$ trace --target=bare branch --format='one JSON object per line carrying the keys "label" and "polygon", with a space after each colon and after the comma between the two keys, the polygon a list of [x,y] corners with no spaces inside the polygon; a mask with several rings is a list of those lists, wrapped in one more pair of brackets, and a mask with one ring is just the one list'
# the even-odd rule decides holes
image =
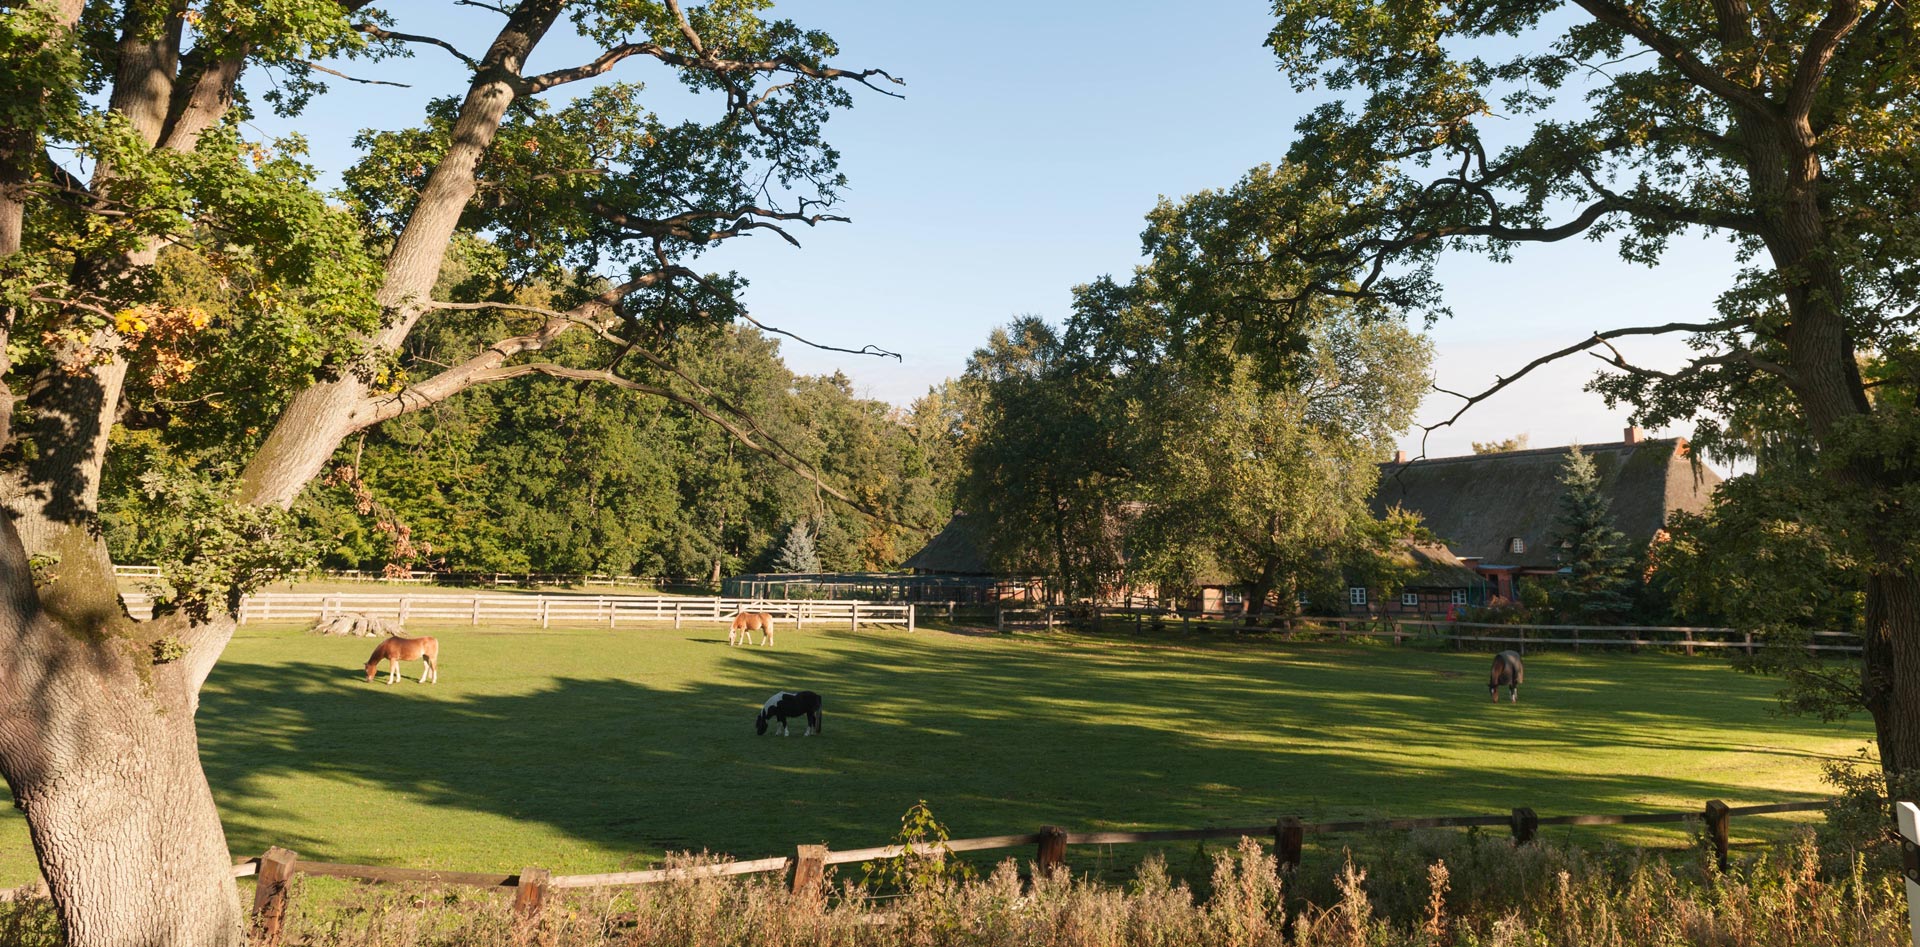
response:
{"label": "bare branch", "polygon": [[309,61],[302,61],[302,65],[315,70],[357,83],[373,85],[379,85],[406,88],[411,88],[411,84],[381,80],[359,78],[317,63]]}
{"label": "bare branch", "polygon": [[1591,350],[1588,354],[1627,373],[1645,378],[1655,378],[1670,382],[1696,375],[1707,368],[1722,365],[1743,364],[1777,376],[1791,383],[1796,378],[1788,369],[1774,362],[1760,358],[1745,348],[1721,355],[1703,357],[1690,360],[1686,367],[1673,372],[1669,372],[1637,365],[1628,362],[1621,351],[1609,341],[1601,340],[1600,344],[1604,345],[1612,354],[1611,359]]}
{"label": "bare branch", "polygon": [[[776,222],[797,222],[812,227],[824,222],[850,223],[850,218],[838,215],[779,211],[753,206],[722,210],[695,210],[665,218],[643,218],[630,215],[595,200],[587,209],[596,216],[619,227],[657,239],[669,237],[701,243],[712,243],[745,235],[752,230],[770,230],[795,247],[800,247],[799,240]],[[704,232],[693,230],[692,225],[704,221],[732,221],[731,225]]]}
{"label": "bare branch", "polygon": [[880,348],[872,344],[868,344],[857,350],[814,342],[790,331],[770,326],[742,311],[739,314],[741,318],[766,332],[777,334],[791,338],[803,344],[820,350],[841,352],[851,354],[894,358],[898,361],[903,361],[902,354]]}
{"label": "bare branch", "polygon": [[1731,330],[1750,325],[1752,320],[1744,316],[1705,323],[1670,323],[1654,326],[1628,327],[1595,333],[1585,340],[1534,359],[1510,376],[1497,376],[1495,384],[1475,394],[1469,395],[1432,385],[1435,391],[1462,399],[1464,403],[1448,419],[1429,425],[1422,425],[1422,456],[1424,456],[1427,437],[1434,431],[1454,424],[1472,407],[1498,393],[1542,366],[1607,343],[1612,339],[1633,336],[1668,334],[1678,332],[1711,332]]}
{"label": "bare branch", "polygon": [[719,75],[789,72],[820,79],[848,78],[883,94],[898,98],[904,96],[873,84],[872,78],[879,77],[898,85],[904,85],[904,81],[881,69],[853,70],[814,66],[786,56],[765,60],[725,60],[709,56],[697,58],[671,51],[655,43],[628,43],[608,49],[586,64],[536,75],[523,80],[523,94],[538,94],[559,85],[596,77],[605,73],[623,60],[637,55],[646,56],[676,67],[704,70]]}
{"label": "bare branch", "polygon": [[390,31],[373,24],[362,23],[354,25],[356,30],[377,39],[394,42],[426,44],[441,47],[472,69],[480,66],[477,60],[461,51],[450,42],[430,36]]}

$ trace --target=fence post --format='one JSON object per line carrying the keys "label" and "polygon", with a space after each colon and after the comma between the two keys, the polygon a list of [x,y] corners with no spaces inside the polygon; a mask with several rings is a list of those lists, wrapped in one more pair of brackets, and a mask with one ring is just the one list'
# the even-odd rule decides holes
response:
{"label": "fence post", "polygon": [[[1750,630],[1744,633],[1744,646],[1746,655],[1750,658],[1754,655],[1753,635]],[[1920,942],[1920,936],[1915,939]]]}
{"label": "fence post", "polygon": [[529,932],[539,921],[551,883],[551,872],[545,868],[529,867],[522,870],[518,877],[512,907],[517,924],[522,932]]}
{"label": "fence post", "polygon": [[481,616],[481,601],[480,597],[477,593],[472,600],[472,612],[471,625],[476,627],[479,625]]}
{"label": "fence post", "polygon": [[1396,646],[1403,643],[1403,632],[1401,624],[1397,619],[1391,620],[1391,627],[1394,643]]}
{"label": "fence post", "polygon": [[1526,627],[1523,625],[1518,627],[1518,635],[1519,639],[1518,650],[1523,657],[1526,652]]}
{"label": "fence post", "polygon": [[856,599],[851,606],[850,630],[857,631],[858,627],[860,612],[860,603]]}
{"label": "fence post", "polygon": [[825,845],[798,845],[794,861],[794,871],[791,889],[796,898],[815,903],[823,900],[825,859],[828,850]]}
{"label": "fence post", "polygon": [[1537,836],[1538,822],[1538,817],[1533,809],[1522,807],[1513,809],[1510,822],[1515,845],[1524,845],[1529,843]]}
{"label": "fence post", "polygon": [[1692,628],[1684,630],[1685,654],[1690,657],[1695,656],[1695,649]]}
{"label": "fence post", "polygon": [[1573,632],[1573,649],[1577,654],[1581,649],[1580,630],[1576,627]]}
{"label": "fence post", "polygon": [[1722,871],[1727,870],[1730,838],[1730,807],[1720,800],[1711,800],[1706,803],[1704,815],[1705,827],[1714,848],[1718,868]]}
{"label": "fence post", "polygon": [[673,616],[674,628],[677,630],[681,628],[682,618],[682,604],[677,600],[674,604]]}
{"label": "fence post", "polygon": [[1036,878],[1049,875],[1056,869],[1063,866],[1067,844],[1066,831],[1056,826],[1047,825],[1040,829],[1035,870]]}
{"label": "fence post", "polygon": [[1004,633],[1006,630],[1006,619],[1004,607],[996,609],[996,627],[998,632]]}
{"label": "fence post", "polygon": [[1914,802],[1895,802],[1895,813],[1903,851],[1902,869],[1908,901],[1910,925],[1914,943],[1920,946],[1920,846],[1920,809]]}
{"label": "fence post", "polygon": [[261,856],[257,874],[253,910],[253,942],[260,947],[273,947],[279,943],[287,902],[288,885],[294,872],[297,856],[295,852],[273,845]]}
{"label": "fence post", "polygon": [[907,630],[910,634],[916,631],[916,606],[910,602],[907,606]]}
{"label": "fence post", "polygon": [[544,595],[538,596],[538,610],[542,629],[550,628],[550,604]]}
{"label": "fence post", "polygon": [[1287,816],[1278,820],[1274,828],[1277,868],[1283,878],[1293,873],[1301,863],[1304,831],[1300,818],[1293,816]]}
{"label": "fence post", "polygon": [[399,613],[398,620],[400,624],[404,626],[409,619],[410,613],[411,596],[402,596],[399,605]]}

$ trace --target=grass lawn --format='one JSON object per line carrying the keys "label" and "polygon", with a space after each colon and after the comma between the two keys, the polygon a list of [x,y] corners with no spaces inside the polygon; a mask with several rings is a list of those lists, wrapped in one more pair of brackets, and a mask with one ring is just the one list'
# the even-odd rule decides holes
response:
{"label": "grass lawn", "polygon": [[[470,870],[514,870],[532,864],[571,874],[647,864],[665,850],[706,849],[749,857],[789,853],[798,842],[857,848],[887,842],[905,808],[924,798],[957,837],[1034,831],[1044,823],[1082,830],[1258,824],[1288,813],[1313,819],[1491,813],[1525,805],[1546,814],[1697,808],[1713,797],[1737,806],[1820,796],[1819,760],[1851,753],[1871,738],[1865,721],[1836,724],[1773,715],[1775,681],[1738,674],[1718,659],[1648,654],[1531,654],[1519,705],[1486,702],[1487,655],[1380,645],[973,634],[780,629],[776,648],[729,649],[719,627],[607,629],[417,628],[442,638],[442,682],[369,685],[359,678],[370,640],[315,637],[293,628],[241,629],[207,686],[200,715],[203,755],[237,855],[283,844],[308,859]],[[761,701],[777,689],[815,689],[825,696],[824,737],[755,738],[750,724]],[[0,886],[35,877],[23,819],[9,806],[0,810]],[[1736,840],[1781,831],[1777,817],[1735,820]],[[1621,838],[1682,843],[1684,830],[1648,826]]]}

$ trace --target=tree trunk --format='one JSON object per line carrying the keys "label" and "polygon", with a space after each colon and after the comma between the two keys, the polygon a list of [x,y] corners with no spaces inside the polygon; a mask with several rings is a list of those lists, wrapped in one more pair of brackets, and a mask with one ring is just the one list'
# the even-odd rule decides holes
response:
{"label": "tree trunk", "polygon": [[1883,772],[1896,787],[1901,776],[1920,776],[1920,575],[1907,571],[1869,575],[1866,592],[1865,702],[1874,719]]}
{"label": "tree trunk", "polygon": [[[19,536],[9,519],[0,518],[0,734],[0,772],[26,816],[36,852],[71,947],[237,947],[245,942],[243,920],[222,827],[199,761],[194,721],[199,687],[232,632],[231,621],[191,628],[178,618],[136,624],[121,611],[104,553],[78,542],[79,531],[65,531],[69,547],[54,576],[37,590]],[[157,636],[173,637],[187,652],[173,661],[154,663],[152,642]]]}
{"label": "tree trunk", "polygon": [[[428,177],[406,225],[394,243],[377,300],[389,313],[389,322],[368,341],[374,355],[398,350],[419,319],[442,267],[447,247],[477,186],[476,171],[515,96],[515,81],[528,55],[561,12],[560,0],[531,0],[516,7],[489,50],[464,99],[450,133],[451,145]],[[287,507],[319,472],[343,438],[377,420],[368,383],[354,373],[313,385],[296,394],[243,474],[242,500],[251,504]]]}

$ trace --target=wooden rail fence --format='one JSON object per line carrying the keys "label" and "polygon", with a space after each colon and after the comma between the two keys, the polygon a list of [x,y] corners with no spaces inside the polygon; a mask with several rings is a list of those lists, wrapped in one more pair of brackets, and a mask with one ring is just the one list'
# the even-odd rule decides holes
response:
{"label": "wooden rail fence", "polygon": [[[235,863],[234,877],[257,877],[253,913],[255,942],[262,947],[277,945],[286,910],[289,881],[298,874],[378,882],[466,886],[511,892],[516,916],[530,929],[556,891],[641,885],[688,879],[793,871],[790,884],[795,896],[817,899],[825,897],[825,867],[900,857],[907,851],[899,844],[833,852],[823,845],[798,845],[794,855],[681,867],[580,875],[555,875],[545,868],[527,867],[516,873],[457,872],[305,861],[292,851],[275,845],[260,856]],[[1070,832],[1050,824],[1033,833],[950,840],[936,847],[942,852],[960,853],[1034,846],[1036,872],[1051,872],[1063,866],[1069,846],[1131,844],[1252,837],[1273,839],[1278,871],[1287,876],[1299,867],[1306,835],[1460,827],[1506,827],[1518,846],[1534,841],[1541,826],[1647,824],[1702,821],[1722,871],[1728,864],[1732,817],[1821,810],[1829,804],[1826,800],[1734,807],[1712,799],[1701,810],[1613,814],[1540,816],[1530,808],[1516,808],[1505,814],[1307,823],[1291,815],[1263,825],[1132,832]]]}
{"label": "wooden rail fence", "polygon": [[[1700,649],[1713,650],[1736,649],[1751,656],[1759,649],[1788,646],[1756,637],[1751,631],[1720,627],[1653,626],[1521,625],[1390,617],[1281,617],[1263,620],[1270,624],[1248,625],[1244,616],[1154,609],[1077,606],[1023,606],[998,609],[995,625],[1002,631],[1022,629],[1047,630],[1079,620],[1131,620],[1137,627],[1147,621],[1179,621],[1182,627],[1217,628],[1223,630],[1272,630],[1290,634],[1323,634],[1349,638],[1384,638],[1398,644],[1410,639],[1447,641],[1458,648],[1470,645],[1513,645],[1524,654],[1528,646],[1570,646],[1577,652],[1584,647],[1613,646],[1680,648],[1692,656]],[[1793,645],[1812,652],[1861,653],[1860,636],[1849,632],[1816,631],[1807,644]]]}
{"label": "wooden rail fence", "polygon": [[[622,586],[649,585],[653,586],[698,584],[704,580],[691,577],[614,575],[608,574],[515,572],[472,572],[413,570],[398,572],[359,570],[325,569],[302,573],[299,577],[382,584],[418,585],[435,584],[460,586],[521,587],[552,586]],[[164,574],[160,566],[115,564],[113,573],[120,578],[161,579]]]}
{"label": "wooden rail fence", "polygon": [[[351,613],[408,622],[478,625],[488,623],[538,624],[542,629],[557,624],[593,624],[619,628],[622,623],[671,622],[676,629],[684,622],[722,622],[742,611],[766,612],[797,627],[843,623],[848,627],[875,626],[916,628],[916,605],[852,600],[778,600],[672,596],[633,596],[359,593],[259,593],[243,598],[238,615],[238,623],[316,621]],[[145,593],[122,593],[123,600],[134,618],[151,618],[152,597]]]}

